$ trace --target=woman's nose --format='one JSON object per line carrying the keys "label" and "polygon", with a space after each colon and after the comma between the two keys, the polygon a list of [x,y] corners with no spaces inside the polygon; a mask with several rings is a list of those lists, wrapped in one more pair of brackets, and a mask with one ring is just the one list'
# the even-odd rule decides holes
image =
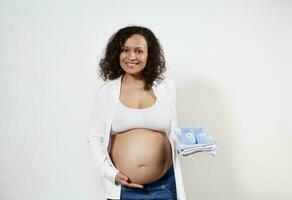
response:
{"label": "woman's nose", "polygon": [[131,61],[132,60],[136,59],[136,55],[135,52],[129,52],[128,57]]}

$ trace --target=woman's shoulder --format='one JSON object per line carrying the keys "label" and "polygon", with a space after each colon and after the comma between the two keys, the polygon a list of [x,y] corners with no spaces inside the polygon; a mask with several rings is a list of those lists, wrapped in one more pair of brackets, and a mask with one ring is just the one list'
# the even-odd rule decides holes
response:
{"label": "woman's shoulder", "polygon": [[104,81],[100,82],[96,87],[96,89],[97,93],[101,95],[107,90],[109,83],[107,80],[106,82]]}
{"label": "woman's shoulder", "polygon": [[118,87],[119,82],[120,78],[116,78],[118,79],[109,80],[109,79],[105,81],[102,80],[98,85],[96,89],[98,94],[101,96],[102,96],[106,94],[113,89],[117,89]]}
{"label": "woman's shoulder", "polygon": [[102,80],[99,85],[98,87],[101,89],[103,89],[107,88],[115,83],[119,80],[119,78],[115,78],[117,79],[109,80],[109,79],[105,81]]}
{"label": "woman's shoulder", "polygon": [[166,80],[167,84],[172,85],[176,84],[175,83],[175,81],[171,79],[168,79]]}

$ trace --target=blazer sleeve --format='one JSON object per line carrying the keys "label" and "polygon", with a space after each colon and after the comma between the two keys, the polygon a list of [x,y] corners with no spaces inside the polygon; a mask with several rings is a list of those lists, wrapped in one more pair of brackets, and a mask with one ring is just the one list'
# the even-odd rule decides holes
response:
{"label": "blazer sleeve", "polygon": [[173,80],[169,80],[167,81],[168,85],[168,91],[170,95],[171,109],[173,113],[172,112],[173,116],[175,125],[179,124],[178,123],[177,114],[177,102],[175,82]]}
{"label": "blazer sleeve", "polygon": [[110,161],[110,158],[107,149],[106,145],[104,145],[104,139],[105,131],[106,123],[103,114],[106,110],[105,106],[103,106],[102,93],[103,89],[101,84],[97,90],[97,92],[92,108],[89,121],[88,142],[89,143],[93,158],[93,160],[97,168],[99,173],[104,177],[109,179],[113,183],[117,184],[115,181],[115,177],[119,170],[115,168]]}
{"label": "blazer sleeve", "polygon": [[168,85],[168,92],[170,97],[171,107],[173,118],[173,126],[175,135],[174,133],[173,137],[174,135],[174,140],[175,144],[177,144],[179,140],[178,141],[178,137],[180,130],[178,123],[177,110],[177,102],[176,91],[175,82],[173,80],[169,80],[167,81]]}

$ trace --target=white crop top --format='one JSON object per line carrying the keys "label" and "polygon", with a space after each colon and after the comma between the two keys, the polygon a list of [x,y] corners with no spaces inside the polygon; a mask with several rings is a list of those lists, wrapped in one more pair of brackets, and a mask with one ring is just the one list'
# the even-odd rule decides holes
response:
{"label": "white crop top", "polygon": [[119,100],[118,107],[115,112],[114,115],[111,128],[111,134],[116,134],[119,132],[123,132],[131,129],[138,128],[142,128],[151,129],[155,131],[160,131],[165,132],[165,131],[170,129],[170,116],[168,116],[166,111],[163,108],[160,103],[157,97],[155,103],[151,106],[146,108],[140,109],[130,108],[126,106]]}

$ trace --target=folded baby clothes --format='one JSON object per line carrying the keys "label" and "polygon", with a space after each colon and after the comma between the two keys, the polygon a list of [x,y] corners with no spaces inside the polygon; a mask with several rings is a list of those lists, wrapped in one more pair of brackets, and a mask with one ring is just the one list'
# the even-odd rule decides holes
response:
{"label": "folded baby clothes", "polygon": [[175,132],[176,136],[176,140],[177,144],[176,145],[178,150],[181,155],[185,156],[196,153],[201,152],[205,152],[213,156],[215,156],[217,152],[216,151],[217,147],[216,146],[216,142],[212,138],[207,135],[205,128],[197,128],[190,126],[192,125],[188,125],[183,127],[179,127]]}

